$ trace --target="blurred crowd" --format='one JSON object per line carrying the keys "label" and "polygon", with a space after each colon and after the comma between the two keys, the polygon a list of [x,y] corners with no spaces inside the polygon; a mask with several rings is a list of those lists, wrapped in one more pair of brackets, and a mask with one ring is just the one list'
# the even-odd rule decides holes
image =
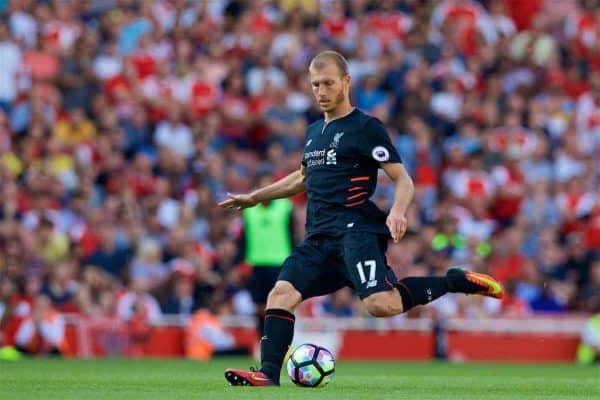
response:
{"label": "blurred crowd", "polygon": [[[158,321],[166,314],[188,315],[199,307],[227,315],[255,313],[246,285],[251,271],[239,250],[242,225],[239,213],[219,209],[216,205],[227,193],[251,191],[257,175],[268,174],[275,180],[300,167],[305,127],[322,116],[313,101],[307,74],[308,61],[321,50],[336,49],[347,57],[352,77],[354,105],[383,120],[416,185],[416,196],[409,213],[409,232],[399,245],[389,245],[388,260],[399,276],[441,274],[451,265],[461,264],[492,274],[505,284],[508,294],[502,302],[463,296],[445,297],[430,308],[449,316],[479,316],[600,311],[600,185],[600,8],[596,1],[510,0],[247,0],[86,0],[0,0],[0,319],[29,314],[37,302],[65,313]],[[347,316],[364,313],[348,289],[307,303],[300,313]],[[306,197],[294,197],[295,241],[302,241]],[[391,206],[393,187],[383,174],[374,201],[384,209]]]}

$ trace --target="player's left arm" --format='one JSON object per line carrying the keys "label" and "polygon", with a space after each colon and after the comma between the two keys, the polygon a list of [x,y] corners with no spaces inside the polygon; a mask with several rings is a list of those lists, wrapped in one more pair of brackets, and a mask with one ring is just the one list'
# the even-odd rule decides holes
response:
{"label": "player's left arm", "polygon": [[386,221],[388,227],[391,235],[394,242],[398,242],[405,234],[407,227],[407,222],[406,213],[409,205],[412,200],[414,192],[414,186],[411,178],[402,164],[402,160],[394,145],[392,143],[385,127],[377,118],[371,118],[365,126],[366,134],[363,138],[365,145],[363,148],[367,156],[372,157],[391,179],[395,185],[395,189],[394,202]]}
{"label": "player's left arm", "polygon": [[414,192],[414,185],[412,179],[406,170],[403,164],[398,162],[391,162],[387,163],[383,162],[379,164],[395,185],[395,189],[394,202],[387,218],[386,223],[390,231],[394,243],[397,243],[404,235],[407,229],[407,223],[406,212],[413,198]]}

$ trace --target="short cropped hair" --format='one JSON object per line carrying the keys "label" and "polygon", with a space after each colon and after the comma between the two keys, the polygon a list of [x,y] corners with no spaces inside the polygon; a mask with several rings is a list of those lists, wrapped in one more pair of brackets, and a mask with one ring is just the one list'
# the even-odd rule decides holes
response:
{"label": "short cropped hair", "polygon": [[310,63],[309,68],[316,69],[318,70],[323,68],[329,63],[334,63],[337,67],[343,77],[344,76],[349,75],[349,71],[348,64],[347,60],[339,53],[331,50],[327,50],[320,53],[313,58]]}

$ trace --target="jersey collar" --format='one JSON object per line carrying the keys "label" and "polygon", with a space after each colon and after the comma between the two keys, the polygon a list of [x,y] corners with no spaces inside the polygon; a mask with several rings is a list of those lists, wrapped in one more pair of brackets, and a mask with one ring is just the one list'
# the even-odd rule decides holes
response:
{"label": "jersey collar", "polygon": [[352,109],[347,113],[341,116],[334,118],[330,120],[325,120],[324,118],[324,124],[326,125],[332,122],[333,121],[346,117],[353,113],[356,109],[356,107],[352,107]]}
{"label": "jersey collar", "polygon": [[326,127],[332,122],[346,117],[350,115],[356,111],[357,110],[356,107],[352,107],[352,108],[349,112],[344,115],[334,118],[328,121],[324,119],[323,121],[324,121],[321,131],[321,134],[323,134]]}

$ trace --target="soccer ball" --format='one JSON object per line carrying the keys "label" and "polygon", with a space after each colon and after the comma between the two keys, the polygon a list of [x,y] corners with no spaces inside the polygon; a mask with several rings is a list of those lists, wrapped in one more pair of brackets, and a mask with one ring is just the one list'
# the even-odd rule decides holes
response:
{"label": "soccer ball", "polygon": [[287,369],[290,380],[298,386],[307,387],[322,387],[330,383],[333,377],[335,368],[335,361],[333,355],[326,349],[314,344],[302,344],[295,349],[290,356],[287,363]]}

